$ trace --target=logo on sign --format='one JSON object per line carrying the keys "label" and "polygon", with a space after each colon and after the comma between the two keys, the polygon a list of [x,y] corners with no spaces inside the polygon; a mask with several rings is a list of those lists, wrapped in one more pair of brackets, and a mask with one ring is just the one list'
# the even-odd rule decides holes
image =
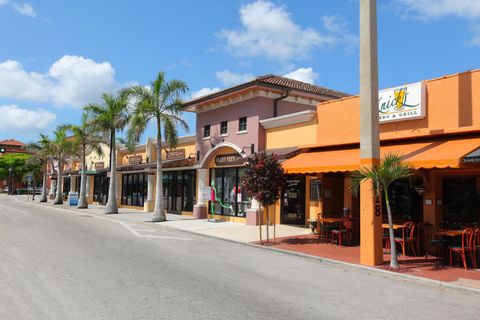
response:
{"label": "logo on sign", "polygon": [[424,93],[422,82],[384,90],[379,92],[379,121],[382,122],[397,121],[417,119],[425,117],[424,108]]}

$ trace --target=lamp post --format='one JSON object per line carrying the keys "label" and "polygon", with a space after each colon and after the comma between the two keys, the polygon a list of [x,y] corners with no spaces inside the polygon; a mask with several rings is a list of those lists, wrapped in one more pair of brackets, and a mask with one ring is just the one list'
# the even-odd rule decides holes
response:
{"label": "lamp post", "polygon": [[13,170],[11,166],[8,170],[9,174],[8,189],[8,194],[13,195],[12,188],[12,172]]}
{"label": "lamp post", "polygon": [[[376,0],[360,0],[360,166],[371,166],[379,163],[380,154],[379,131],[378,100],[378,68],[377,45],[377,27]],[[383,260],[382,249],[382,230],[381,225],[382,217],[380,197],[376,197],[373,192],[371,179],[361,183],[360,192],[360,263],[371,266],[381,264]]]}

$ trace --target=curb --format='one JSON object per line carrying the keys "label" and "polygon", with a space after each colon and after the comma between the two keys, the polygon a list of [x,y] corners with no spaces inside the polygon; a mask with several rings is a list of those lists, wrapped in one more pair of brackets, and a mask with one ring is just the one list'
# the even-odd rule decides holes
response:
{"label": "curb", "polygon": [[[211,235],[199,233],[194,231],[181,229],[168,225],[161,225],[164,227],[185,233],[192,234],[203,237],[218,240],[229,242],[234,244],[246,246],[255,248],[304,258],[316,261],[322,263],[328,263],[332,265],[347,267],[353,271],[361,271],[380,276],[393,280],[424,285],[431,287],[471,294],[476,294],[480,295],[480,289],[461,286],[437,280],[401,273],[397,273],[390,271],[362,265],[345,262],[328,258],[320,257],[292,251],[246,242],[242,242]],[[55,207],[57,206],[35,202],[28,202],[21,199],[14,198],[15,200],[35,205],[52,207],[53,208],[75,212],[81,212],[85,210],[61,206]],[[118,220],[107,217],[108,215],[90,212],[91,215],[98,216],[111,220]],[[141,223],[145,223],[143,220]]]}

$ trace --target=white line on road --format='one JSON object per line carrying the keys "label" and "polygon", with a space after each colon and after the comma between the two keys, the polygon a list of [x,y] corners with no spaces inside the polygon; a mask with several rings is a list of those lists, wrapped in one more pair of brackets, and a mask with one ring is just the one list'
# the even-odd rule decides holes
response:
{"label": "white line on road", "polygon": [[17,209],[2,205],[0,205],[0,207],[1,207],[14,211],[24,214],[29,214],[31,213],[21,210]]}

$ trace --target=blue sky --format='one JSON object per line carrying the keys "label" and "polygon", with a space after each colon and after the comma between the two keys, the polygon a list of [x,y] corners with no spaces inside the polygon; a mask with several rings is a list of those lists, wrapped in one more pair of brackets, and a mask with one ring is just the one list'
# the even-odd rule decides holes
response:
{"label": "blue sky", "polygon": [[[84,103],[98,102],[101,92],[114,92],[123,86],[134,83],[147,84],[160,70],[164,70],[168,78],[182,79],[188,83],[190,91],[186,99],[243,82],[259,75],[272,73],[291,77],[353,94],[358,93],[358,5],[358,0],[327,1],[309,0],[296,1],[192,0],[160,1],[86,0],[80,1],[42,0],[0,0],[0,139],[14,138],[27,142],[35,140],[40,132],[49,134],[60,123],[78,123]],[[480,67],[480,0],[380,0],[378,6],[379,82],[381,89]],[[184,114],[191,126],[190,132],[194,132],[194,114]],[[149,126],[146,135],[154,136],[154,128]]]}

